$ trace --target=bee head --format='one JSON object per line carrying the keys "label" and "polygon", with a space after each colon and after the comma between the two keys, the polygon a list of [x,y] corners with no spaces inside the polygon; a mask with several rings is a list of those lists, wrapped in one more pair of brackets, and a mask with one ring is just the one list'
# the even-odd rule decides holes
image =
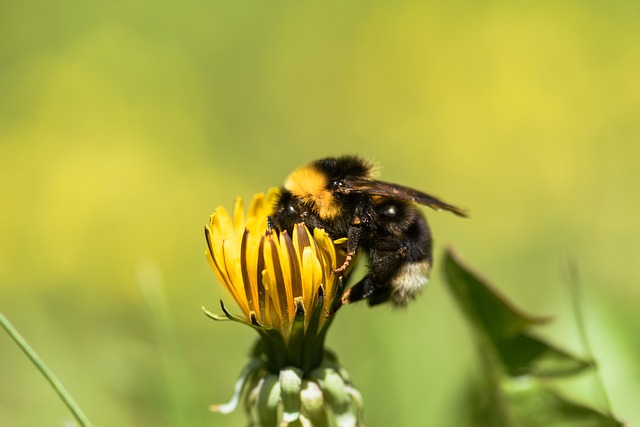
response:
{"label": "bee head", "polygon": [[325,158],[301,167],[293,171],[286,180],[284,187],[303,203],[308,206],[321,218],[327,220],[334,219],[342,213],[346,196],[341,193],[341,189],[346,185],[350,179],[370,179],[373,173],[372,165],[359,157],[353,156],[345,156],[334,158]]}

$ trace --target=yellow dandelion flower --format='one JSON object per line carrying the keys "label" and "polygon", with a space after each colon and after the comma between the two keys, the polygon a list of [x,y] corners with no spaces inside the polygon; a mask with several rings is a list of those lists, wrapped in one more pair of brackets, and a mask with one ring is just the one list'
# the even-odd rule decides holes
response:
{"label": "yellow dandelion flower", "polygon": [[[342,277],[333,273],[344,261],[344,251],[338,250],[330,237],[321,228],[310,232],[303,223],[296,225],[291,236],[285,231],[277,234],[269,228],[268,219],[278,194],[278,189],[273,189],[266,194],[255,195],[246,214],[242,200],[237,198],[232,216],[222,207],[218,207],[211,216],[205,232],[208,247],[205,254],[220,281],[229,292],[241,310],[245,322],[264,329],[277,330],[283,339],[285,346],[300,344],[291,342],[291,335],[302,329],[302,335],[319,335],[337,306]],[[302,323],[298,325],[296,319],[300,319]],[[291,357],[285,357],[286,361],[291,361]],[[235,320],[239,318],[227,315]]]}
{"label": "yellow dandelion flower", "polygon": [[221,206],[214,211],[205,230],[207,245],[206,257],[218,278],[236,302],[242,314],[238,316],[232,315],[221,301],[224,317],[205,311],[214,320],[232,320],[250,325],[261,335],[251,358],[236,384],[234,394],[229,404],[211,406],[214,411],[225,413],[233,411],[242,399],[252,425],[270,426],[299,425],[329,426],[331,418],[346,426],[361,426],[362,399],[333,354],[324,349],[324,338],[336,311],[340,307],[343,288],[343,272],[337,275],[333,272],[344,263],[346,255],[341,242],[335,242],[321,229],[310,230],[302,223],[295,226],[290,236],[286,230],[278,233],[270,228],[268,218],[278,197],[278,189],[272,189],[268,193],[255,195],[246,213],[241,198],[236,200],[232,216]]}

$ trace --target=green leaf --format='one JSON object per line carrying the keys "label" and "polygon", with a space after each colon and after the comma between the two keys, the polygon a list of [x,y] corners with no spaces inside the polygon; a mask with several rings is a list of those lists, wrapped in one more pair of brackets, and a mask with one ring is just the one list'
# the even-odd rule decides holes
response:
{"label": "green leaf", "polygon": [[530,334],[521,334],[514,337],[496,341],[497,349],[506,367],[508,374],[512,376],[531,375],[542,377],[555,377],[575,375],[587,368],[592,367],[593,363],[579,359]]}
{"label": "green leaf", "polygon": [[444,268],[445,277],[451,291],[469,324],[473,329],[478,345],[489,348],[485,349],[496,353],[502,364],[499,368],[514,376],[526,374],[542,376],[562,376],[571,375],[583,370],[592,364],[546,343],[528,332],[531,326],[544,324],[549,318],[524,314],[503,296],[491,285],[459,260],[450,250],[445,253]]}
{"label": "green leaf", "polygon": [[616,427],[625,425],[609,414],[604,414],[594,409],[572,401],[558,393],[534,377],[526,376],[517,378],[506,377],[494,390],[487,383],[475,384],[466,388],[466,399],[458,404],[465,408],[466,426],[479,427]]}
{"label": "green leaf", "polygon": [[481,380],[469,386],[471,400],[467,404],[469,425],[497,427],[582,427],[599,426],[606,427],[623,425],[612,416],[573,402],[557,394],[548,387],[544,377],[555,378],[571,376],[593,367],[593,363],[582,360],[542,340],[529,331],[530,328],[545,322],[544,318],[524,314],[491,286],[488,282],[462,263],[450,250],[446,252],[444,262],[445,278],[454,297],[472,330],[482,365]]}
{"label": "green leaf", "polygon": [[452,251],[448,250],[445,254],[444,267],[445,276],[450,289],[467,319],[474,327],[483,329],[492,337],[497,338],[512,337],[523,331],[532,325],[542,324],[548,321],[548,317],[538,317],[525,314],[519,310],[503,297],[488,282],[462,263]]}
{"label": "green leaf", "polygon": [[507,402],[517,426],[526,427],[615,427],[624,425],[612,417],[601,413],[589,407],[570,401],[550,388],[539,385],[537,381],[529,381],[525,379],[521,381],[511,381],[505,382],[503,389],[507,398]]}

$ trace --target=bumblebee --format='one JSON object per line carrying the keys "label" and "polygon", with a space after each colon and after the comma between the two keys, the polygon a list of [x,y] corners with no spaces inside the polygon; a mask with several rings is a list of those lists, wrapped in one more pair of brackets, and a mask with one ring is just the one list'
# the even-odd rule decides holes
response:
{"label": "bumblebee", "polygon": [[430,229],[424,216],[415,204],[425,205],[437,210],[444,209],[464,218],[466,212],[427,194],[404,186],[376,180],[373,165],[356,155],[318,160],[293,171],[286,180],[273,210],[272,225],[278,231],[286,230],[290,233],[295,223],[304,222],[309,229],[322,228],[334,239],[347,238],[347,255],[345,263],[337,269],[336,273],[344,272],[358,250],[365,252],[369,259],[370,266],[367,275],[343,294],[343,304],[366,300],[371,306],[387,302],[397,306],[404,306],[416,297],[427,282],[432,263],[432,241]]}

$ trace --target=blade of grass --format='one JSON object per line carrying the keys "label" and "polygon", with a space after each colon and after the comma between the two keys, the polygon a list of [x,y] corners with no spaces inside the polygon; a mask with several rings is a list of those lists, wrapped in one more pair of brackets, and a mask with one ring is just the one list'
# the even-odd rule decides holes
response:
{"label": "blade of grass", "polygon": [[[575,259],[570,259],[568,265],[568,283],[572,305],[579,336],[582,343],[583,349],[589,359],[595,361],[590,341],[588,336],[583,309],[584,303],[578,270]],[[595,376],[595,380],[608,415],[613,418],[611,403],[599,369],[596,369]]]}
{"label": "blade of grass", "polygon": [[0,323],[5,330],[14,341],[22,350],[36,367],[44,376],[65,404],[82,427],[92,427],[93,425],[63,385],[21,335],[13,326],[5,316],[0,311]]}

